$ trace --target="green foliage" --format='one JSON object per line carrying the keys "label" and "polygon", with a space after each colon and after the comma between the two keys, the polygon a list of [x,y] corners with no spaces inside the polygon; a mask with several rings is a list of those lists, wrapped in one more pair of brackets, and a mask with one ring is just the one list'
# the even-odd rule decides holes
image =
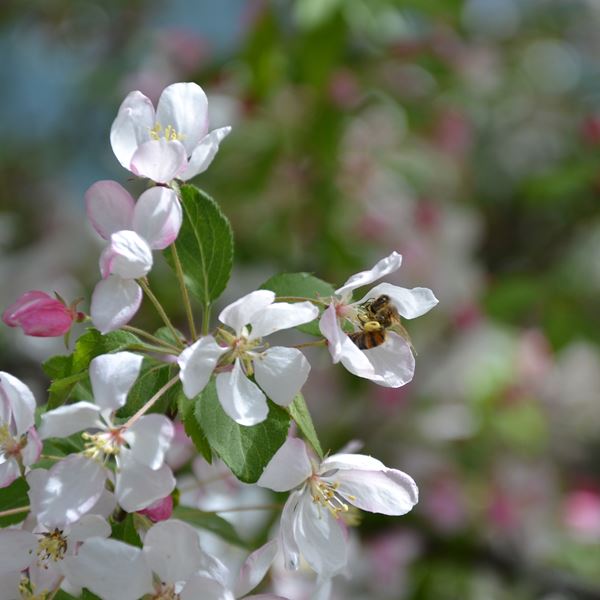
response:
{"label": "green foliage", "polygon": [[181,384],[178,384],[177,397],[178,414],[184,426],[184,430],[193,442],[196,448],[208,463],[212,463],[212,450],[207,438],[195,416],[195,412],[196,402],[187,398],[183,392]]}
{"label": "green foliage", "polygon": [[269,401],[269,413],[267,419],[261,423],[248,427],[237,424],[224,411],[218,399],[215,382],[213,378],[196,400],[194,415],[212,448],[228,466],[237,478],[246,483],[255,483],[274,454],[285,441],[290,422],[290,416],[284,409]]}
{"label": "green foliage", "polygon": [[226,520],[216,514],[205,512],[189,507],[179,506],[173,510],[173,518],[179,519],[199,528],[212,532],[231,544],[247,549],[249,545],[241,539],[233,526]]}
{"label": "green foliage", "polygon": [[[0,489],[0,512],[27,506],[29,505],[29,499],[27,494],[29,487],[25,479],[22,477],[17,479],[9,486]],[[0,527],[5,527],[22,522],[26,517],[29,511],[27,510],[16,514],[0,517]]]}
{"label": "green foliage", "polygon": [[[233,261],[233,234],[229,222],[215,201],[209,196],[192,185],[183,185],[181,189],[181,199],[184,209],[183,223],[175,244],[182,265],[186,286],[200,301],[205,308],[222,293],[230,277]],[[175,268],[172,250],[167,248],[164,255],[171,267]]]}
{"label": "green foliage", "polygon": [[131,513],[126,515],[122,521],[114,523],[112,526],[112,530],[111,537],[134,546],[141,548],[143,544],[136,530],[134,520],[135,514]]}
{"label": "green foliage", "polygon": [[323,459],[323,451],[320,443],[309,411],[303,396],[302,394],[298,394],[288,408],[290,414],[298,426],[304,436],[311,445],[320,458]]}

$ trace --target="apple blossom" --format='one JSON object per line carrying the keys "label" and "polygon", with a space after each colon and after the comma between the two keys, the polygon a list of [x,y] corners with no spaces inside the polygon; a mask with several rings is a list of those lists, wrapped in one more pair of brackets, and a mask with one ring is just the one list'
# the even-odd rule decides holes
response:
{"label": "apple blossom", "polygon": [[[90,364],[90,378],[96,404],[85,401],[63,406],[43,414],[40,434],[43,439],[51,437],[66,437],[74,433],[89,429],[99,430],[93,434],[85,432],[81,436],[87,441],[83,462],[55,479],[64,486],[66,479],[83,477],[83,469],[90,469],[89,463],[102,468],[94,459],[114,457],[117,467],[115,477],[115,495],[120,506],[129,513],[147,507],[172,492],[175,482],[170,468],[164,464],[164,457],[174,434],[173,423],[165,416],[156,414],[144,415],[131,424],[118,425],[113,420],[114,413],[125,404],[128,393],[139,375],[143,357],[127,351],[95,357]],[[58,486],[48,486],[48,494]]]}
{"label": "apple blossom", "polygon": [[341,524],[342,518],[349,510],[350,505],[366,511],[388,515],[404,515],[418,502],[418,489],[411,477],[400,470],[387,468],[383,463],[369,456],[357,454],[337,454],[327,457],[321,462],[310,458],[303,440],[289,437],[271,459],[257,483],[278,492],[294,490],[290,495],[282,512],[280,528],[280,541],[287,569],[298,569],[300,554],[321,577],[328,577],[340,572],[346,566],[347,558],[346,540]]}
{"label": "apple blossom", "polygon": [[365,302],[386,294],[401,317],[410,319],[423,315],[439,302],[429,288],[419,288],[408,289],[385,283],[378,284],[357,302],[352,302],[352,294],[355,289],[365,286],[400,268],[403,256],[393,251],[389,256],[382,259],[370,270],[358,273],[350,277],[343,286],[336,290],[336,296],[322,315],[319,324],[320,330],[328,342],[328,348],[335,364],[340,362],[353,374],[373,381],[382,386],[395,388],[400,387],[411,381],[414,374],[415,361],[409,341],[394,331],[387,331],[384,343],[362,351],[350,338],[341,326],[347,322],[356,328],[360,328],[359,315]]}
{"label": "apple blossom", "polygon": [[186,181],[205,171],[211,163],[218,150],[220,142],[230,133],[231,127],[227,126],[208,132],[208,101],[201,87],[191,82],[172,84],[163,90],[155,112],[152,102],[139,91],[130,92],[119,108],[118,114],[112,125],[110,139],[115,155],[123,167],[139,176],[148,178],[159,183],[166,183],[176,178]]}
{"label": "apple blossom", "polygon": [[65,335],[70,329],[74,321],[83,319],[85,315],[77,312],[74,306],[67,307],[63,302],[41,291],[33,290],[25,293],[14,303],[5,310],[2,316],[2,322],[11,327],[21,327],[26,335],[37,337],[52,337]]}
{"label": "apple blossom", "polygon": [[34,418],[36,403],[31,390],[19,379],[5,372],[0,372],[0,488],[8,486],[23,473],[24,468],[28,467],[38,460],[42,445],[34,425]]}
{"label": "apple blossom", "polygon": [[91,315],[94,325],[103,333],[115,330],[127,323],[137,311],[142,299],[142,291],[135,279],[143,277],[151,270],[153,262],[152,250],[163,249],[175,241],[182,223],[182,208],[175,191],[161,186],[153,187],[142,194],[136,204],[128,192],[115,181],[98,181],[86,191],[86,207],[89,220],[101,237],[109,242],[100,259],[100,268],[103,279],[94,290],[91,303]]}
{"label": "apple blossom", "polygon": [[[210,335],[201,338],[181,353],[177,361],[181,369],[180,375],[186,396],[191,399],[203,390],[216,366],[234,365],[232,369],[218,374],[216,380],[218,398],[227,414],[239,424],[250,426],[261,422],[267,418],[268,410],[265,393],[276,403],[282,406],[289,405],[307,379],[311,367],[303,354],[297,348],[269,347],[263,342],[262,338],[275,332],[312,321],[318,316],[318,309],[308,301],[292,304],[280,302],[275,303],[275,294],[268,290],[258,290],[248,294],[223,309],[218,318],[234,332],[220,329],[218,339]],[[257,383],[249,379],[253,375]]]}

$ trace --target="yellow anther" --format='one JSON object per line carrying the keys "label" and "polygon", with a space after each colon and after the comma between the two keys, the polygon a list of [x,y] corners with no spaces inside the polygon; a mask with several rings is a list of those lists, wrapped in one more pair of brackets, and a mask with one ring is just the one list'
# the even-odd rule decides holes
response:
{"label": "yellow anther", "polygon": [[120,435],[119,430],[111,430],[111,431],[94,434],[90,434],[86,432],[82,433],[82,437],[85,441],[85,448],[83,452],[84,456],[93,459],[97,459],[103,456],[115,456],[120,454],[121,446],[124,442]]}
{"label": "yellow anther", "polygon": [[310,486],[311,488],[311,495],[313,502],[325,508],[337,519],[344,513],[348,512],[349,506],[338,492],[339,484],[326,482],[321,480],[317,477],[311,480]]}
{"label": "yellow anther", "polygon": [[173,126],[169,125],[167,127],[163,128],[161,124],[158,121],[151,130],[150,128],[150,137],[154,140],[159,140],[163,138],[168,141],[179,141],[183,140],[185,136],[177,131]]}
{"label": "yellow anther", "polygon": [[46,600],[48,597],[50,592],[45,589],[41,591],[36,593],[36,584],[32,583],[28,577],[24,576],[20,579],[19,587],[19,591],[20,595],[23,600]]}
{"label": "yellow anther", "polygon": [[62,531],[56,528],[53,531],[42,533],[38,543],[38,548],[36,553],[38,557],[38,564],[47,568],[46,562],[51,560],[55,562],[63,559],[67,549],[67,541],[64,537]]}

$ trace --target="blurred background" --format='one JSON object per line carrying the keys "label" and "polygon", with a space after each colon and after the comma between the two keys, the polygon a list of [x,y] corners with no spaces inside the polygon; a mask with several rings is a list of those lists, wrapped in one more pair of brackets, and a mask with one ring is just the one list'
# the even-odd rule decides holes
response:
{"label": "blurred background", "polygon": [[[0,7],[0,281],[0,309],[29,289],[57,291],[69,301],[82,296],[85,310],[96,280],[100,241],[86,222],[82,194],[96,179],[117,179],[136,193],[142,189],[113,157],[107,134],[125,93],[137,88],[156,101],[166,84],[196,80],[209,95],[211,126],[234,126],[211,168],[194,182],[215,197],[231,220],[236,238],[236,267],[223,303],[233,300],[280,271],[309,271],[337,285],[396,249],[404,255],[404,265],[389,281],[408,287],[430,286],[441,301],[433,312],[407,325],[418,353],[415,381],[395,391],[352,379],[321,350],[310,354],[313,370],[305,393],[324,447],[336,451],[351,438],[363,442],[363,451],[411,474],[420,485],[421,501],[412,514],[400,519],[363,515],[362,527],[352,532],[352,579],[335,578],[335,598],[407,600],[571,600],[600,598],[600,4],[599,0],[279,0],[269,1],[31,0],[26,3],[4,0]],[[62,340],[32,339],[4,326],[0,327],[0,367],[28,381],[42,401],[47,383],[39,361],[66,350]],[[174,281],[166,265],[157,266],[150,279],[177,323],[186,328]],[[275,571],[272,586],[293,600],[311,598],[312,582]],[[153,308],[144,306],[135,325],[159,327]]]}

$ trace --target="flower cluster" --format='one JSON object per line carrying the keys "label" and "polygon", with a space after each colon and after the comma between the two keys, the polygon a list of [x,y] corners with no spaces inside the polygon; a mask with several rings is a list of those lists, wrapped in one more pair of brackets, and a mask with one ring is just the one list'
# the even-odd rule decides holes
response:
{"label": "flower cluster", "polygon": [[[221,274],[230,270],[230,227],[214,202],[191,185],[179,185],[206,170],[230,127],[208,131],[206,95],[195,83],[178,83],[165,88],[155,111],[150,101],[138,91],[127,95],[112,126],[110,140],[119,163],[136,175],[150,180],[148,189],[136,200],[116,181],[98,181],[85,194],[88,219],[106,244],[99,259],[100,279],[92,294],[89,317],[39,291],[27,292],[3,314],[4,323],[21,326],[27,335],[50,336],[66,335],[74,321],[90,320],[95,328],[84,334],[71,355],[50,360],[45,369],[52,379],[48,404],[36,415],[36,402],[30,389],[14,376],[0,371],[0,485],[23,495],[23,506],[0,507],[0,516],[15,518],[0,534],[0,577],[10,600],[52,598],[58,589],[77,598],[85,587],[103,600],[243,598],[259,584],[279,553],[288,569],[297,570],[303,561],[319,575],[315,597],[327,597],[331,578],[347,568],[347,527],[356,523],[355,509],[389,515],[405,515],[418,501],[417,486],[410,476],[371,457],[344,451],[324,457],[301,393],[312,369],[300,346],[327,346],[334,364],[341,362],[350,373],[386,387],[401,387],[412,379],[415,367],[412,343],[402,321],[423,315],[438,303],[431,290],[380,283],[355,300],[352,293],[398,270],[403,257],[394,252],[327,295],[315,293],[309,278],[302,295],[286,292],[283,285],[252,291],[222,309],[213,330],[209,321],[211,305],[225,285]],[[272,490],[290,493],[281,514],[278,536],[250,554],[235,582],[219,558],[205,548],[196,526],[227,532],[222,523],[188,505],[173,469],[191,461],[190,446],[208,459],[218,455],[228,476]],[[157,251],[165,251],[178,281],[188,321],[188,331],[176,329],[147,280]],[[129,325],[146,294],[167,327],[152,333]],[[293,328],[311,332],[317,339],[297,346],[269,345],[270,335]],[[189,290],[202,300],[203,335],[197,335]],[[293,418],[307,441],[286,434]],[[329,286],[313,277],[321,291]]]}

